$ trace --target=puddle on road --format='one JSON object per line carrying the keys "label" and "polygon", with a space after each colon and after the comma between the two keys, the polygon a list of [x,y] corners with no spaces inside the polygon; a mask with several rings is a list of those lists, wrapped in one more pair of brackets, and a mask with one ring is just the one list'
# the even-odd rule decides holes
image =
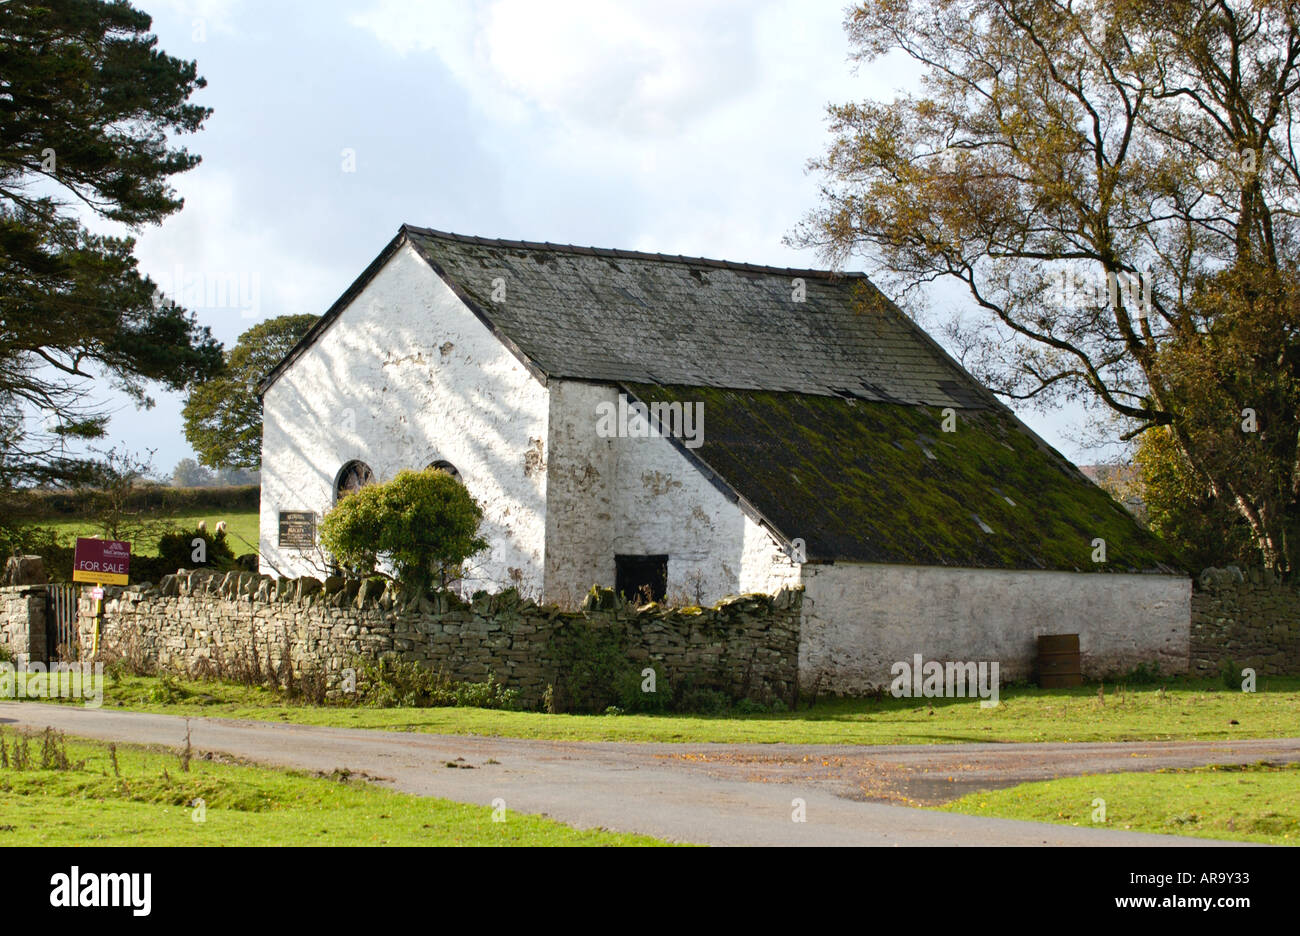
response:
{"label": "puddle on road", "polygon": [[856,801],[922,806],[940,805],[975,792],[1006,788],[1030,781],[1030,777],[992,778],[980,765],[964,763],[946,765],[939,771],[854,756],[824,755],[783,756],[757,754],[683,752],[657,755],[657,759],[698,766],[714,776],[764,783],[809,784],[825,788],[836,795]]}

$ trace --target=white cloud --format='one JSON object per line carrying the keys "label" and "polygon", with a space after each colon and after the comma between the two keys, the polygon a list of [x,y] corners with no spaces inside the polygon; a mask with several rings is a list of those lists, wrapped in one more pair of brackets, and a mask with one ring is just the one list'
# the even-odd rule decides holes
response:
{"label": "white cloud", "polygon": [[156,16],[162,15],[190,21],[191,40],[201,42],[212,32],[230,35],[238,33],[234,24],[244,0],[149,0],[146,11]]}
{"label": "white cloud", "polygon": [[322,312],[333,298],[328,293],[336,278],[320,257],[308,261],[299,255],[286,229],[264,225],[262,217],[245,208],[246,197],[234,173],[204,166],[177,180],[177,190],[186,198],[186,209],[141,233],[136,252],[142,272],[150,276],[176,300],[197,313],[221,340],[229,343],[258,320],[292,312]]}
{"label": "white cloud", "polygon": [[502,0],[476,4],[455,0],[427,3],[383,0],[349,20],[401,55],[434,53],[485,111],[500,119],[519,121],[528,107],[566,123],[637,137],[676,130],[751,88],[757,69],[752,30],[755,5],[712,0],[634,0],[616,5],[598,0],[577,0],[541,4],[527,0]]}

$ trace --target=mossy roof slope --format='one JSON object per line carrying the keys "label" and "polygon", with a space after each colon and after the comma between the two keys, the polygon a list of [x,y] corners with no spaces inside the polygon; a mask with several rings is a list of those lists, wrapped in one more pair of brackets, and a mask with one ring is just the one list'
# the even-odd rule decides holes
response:
{"label": "mossy roof slope", "polygon": [[[809,560],[836,560],[971,567],[1095,571],[1176,571],[1176,559],[1161,541],[1136,523],[1109,495],[1082,476],[1068,461],[1027,432],[1008,411],[988,409],[956,411],[955,431],[944,433],[942,409],[808,394],[625,383],[624,388],[642,402],[704,403],[703,444],[684,453],[704,464],[787,539],[803,538]],[[1094,539],[1105,540],[1106,562],[1093,563]]]}

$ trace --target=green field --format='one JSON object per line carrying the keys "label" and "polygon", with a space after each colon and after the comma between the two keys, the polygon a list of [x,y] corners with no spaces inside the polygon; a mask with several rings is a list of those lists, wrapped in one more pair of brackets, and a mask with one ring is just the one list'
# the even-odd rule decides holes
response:
{"label": "green field", "polygon": [[[1036,741],[1072,742],[1094,741],[1209,740],[1297,736],[1300,731],[1300,678],[1263,677],[1255,694],[1229,690],[1216,680],[1171,680],[1166,686],[1091,685],[1078,689],[1007,688],[997,708],[982,709],[976,700],[867,699],[824,699],[793,712],[735,715],[566,715],[467,708],[377,708],[342,705],[313,706],[290,701],[271,689],[222,682],[123,676],[105,680],[104,707],[170,714],[237,718],[347,727],[563,740],[620,741],[899,744]],[[44,677],[31,676],[34,689]]]}
{"label": "green field", "polygon": [[[491,808],[393,792],[345,775],[320,776],[202,759],[191,760],[186,771],[178,752],[117,745],[115,770],[107,744],[79,740],[66,743],[67,769],[41,766],[42,736],[34,736],[27,744],[32,763],[25,769],[16,769],[18,735],[12,730],[1,731],[8,767],[0,767],[0,845],[662,845],[657,839],[597,830],[579,830],[545,818]],[[492,765],[481,765],[487,784]]]}
{"label": "green field", "polygon": [[[162,513],[150,516],[151,520],[165,521],[175,529],[193,530],[200,521],[205,521],[209,530],[214,532],[217,522],[224,520],[227,524],[227,535],[232,551],[237,555],[256,551],[258,542],[259,516],[256,511],[236,512],[211,510],[174,513]],[[71,545],[77,536],[98,537],[103,534],[92,521],[73,519],[41,520],[38,525],[44,528],[55,530],[64,544]],[[131,544],[133,553],[141,555],[157,555],[157,537],[148,542]]]}
{"label": "green field", "polygon": [[[1000,790],[974,793],[935,809],[982,816],[1285,845],[1300,845],[1300,765],[1256,765],[1242,766],[1218,765],[1188,770],[1167,769],[1148,773],[1101,774],[1031,783]],[[1097,800],[1104,800],[1104,822],[1093,822],[1094,813],[1100,819]]]}

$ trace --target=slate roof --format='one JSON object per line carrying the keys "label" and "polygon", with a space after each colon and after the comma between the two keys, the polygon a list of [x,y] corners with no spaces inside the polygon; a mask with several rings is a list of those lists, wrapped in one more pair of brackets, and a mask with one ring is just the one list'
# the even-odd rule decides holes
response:
{"label": "slate roof", "polygon": [[[409,243],[482,321],[542,380],[561,378],[613,383],[639,399],[707,403],[703,448],[680,450],[728,496],[782,539],[804,538],[809,558],[1027,569],[1174,571],[1170,551],[1023,424],[861,274],[766,267],[709,259],[464,236],[404,225],[391,243],[259,386],[261,393],[309,346],[401,246]],[[960,410],[962,427],[957,433],[941,433],[943,407]],[[1092,539],[1107,539],[1108,563],[1092,564]],[[792,301],[796,278],[803,281],[806,301]],[[494,288],[505,285],[504,301],[494,301]]]}
{"label": "slate roof", "polygon": [[[865,399],[945,406],[998,406],[997,400],[948,358],[947,354],[861,274],[767,267],[698,258],[463,236],[405,225],[381,261],[405,238],[487,324],[543,376],[613,382],[621,380],[850,395]],[[382,264],[376,261],[303,341],[305,348]],[[263,392],[300,349],[296,350],[263,380]],[[793,302],[794,279],[803,279],[807,300]],[[505,301],[492,301],[496,280],[505,284]]]}
{"label": "slate roof", "polygon": [[[803,538],[808,560],[840,560],[982,568],[1081,571],[1175,571],[1177,560],[1161,540],[1135,523],[1127,511],[1003,409],[958,410],[947,433],[941,409],[796,393],[623,383],[626,393],[643,402],[703,403],[702,444],[694,450],[678,447],[701,466],[721,489],[785,539]],[[1106,541],[1105,564],[1093,562],[1095,538]]]}

